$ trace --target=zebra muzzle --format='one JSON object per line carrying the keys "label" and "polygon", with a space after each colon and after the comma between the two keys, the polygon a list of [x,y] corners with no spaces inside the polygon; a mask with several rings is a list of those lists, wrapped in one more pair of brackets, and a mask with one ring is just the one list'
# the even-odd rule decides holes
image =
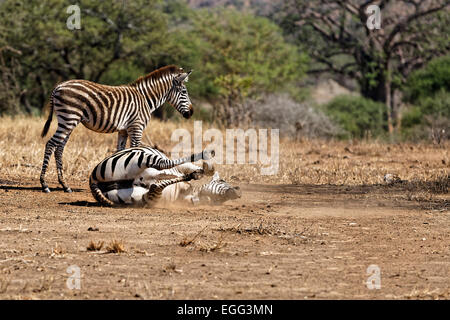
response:
{"label": "zebra muzzle", "polygon": [[187,119],[188,119],[193,115],[194,111],[193,106],[192,108],[192,104],[190,104],[189,107],[188,111],[182,113],[183,117]]}
{"label": "zebra muzzle", "polygon": [[227,190],[225,194],[227,199],[231,200],[234,199],[241,198],[242,194],[242,193],[239,187],[235,187]]}

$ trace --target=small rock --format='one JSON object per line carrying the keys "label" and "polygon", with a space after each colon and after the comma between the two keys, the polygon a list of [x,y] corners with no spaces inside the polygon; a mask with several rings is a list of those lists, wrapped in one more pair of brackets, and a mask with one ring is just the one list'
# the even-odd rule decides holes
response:
{"label": "small rock", "polygon": [[86,230],[89,231],[99,231],[99,228],[95,227],[90,227]]}
{"label": "small rock", "polygon": [[392,184],[400,181],[401,179],[397,175],[388,173],[388,174],[385,175],[383,179],[385,183],[390,184]]}

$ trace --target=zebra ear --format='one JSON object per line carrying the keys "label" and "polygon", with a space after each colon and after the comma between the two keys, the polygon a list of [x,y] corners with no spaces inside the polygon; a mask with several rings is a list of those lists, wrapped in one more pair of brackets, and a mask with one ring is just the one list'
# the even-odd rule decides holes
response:
{"label": "zebra ear", "polygon": [[188,81],[188,77],[192,72],[192,70],[191,70],[187,73],[183,73],[179,74],[176,78],[179,83],[186,82]]}
{"label": "zebra ear", "polygon": [[185,79],[184,77],[184,82],[188,82],[189,78],[189,76],[192,72],[194,70],[190,70],[186,75]]}
{"label": "zebra ear", "polygon": [[216,171],[213,176],[212,179],[212,181],[215,181],[220,179],[218,171]]}

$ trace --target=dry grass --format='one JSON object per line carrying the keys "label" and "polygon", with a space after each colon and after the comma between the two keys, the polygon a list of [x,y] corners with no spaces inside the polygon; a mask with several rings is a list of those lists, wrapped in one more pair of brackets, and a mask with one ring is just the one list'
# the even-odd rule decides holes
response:
{"label": "dry grass", "polygon": [[32,291],[35,293],[43,292],[45,291],[49,291],[54,282],[54,277],[52,276],[45,276],[43,277],[42,277],[38,286],[38,287],[33,289]]}
{"label": "dry grass", "polygon": [[123,242],[119,240],[114,240],[106,247],[106,251],[109,253],[121,253],[125,252],[125,247]]}
{"label": "dry grass", "polygon": [[430,300],[448,300],[450,297],[450,290],[448,289],[436,289],[432,290],[428,288],[422,290],[414,289],[411,293],[404,296],[404,298],[409,299]]}
{"label": "dry grass", "polygon": [[102,248],[104,244],[103,240],[96,243],[95,242],[91,240],[88,246],[87,247],[87,251],[100,251]]}
{"label": "dry grass", "polygon": [[240,234],[248,234],[269,235],[273,235],[277,233],[276,229],[270,226],[264,226],[262,220],[257,226],[243,227],[240,224],[235,227],[227,228],[220,227],[222,228],[217,229],[218,231],[235,233]]}
{"label": "dry grass", "polygon": [[10,284],[11,281],[8,279],[4,278],[0,278],[0,293],[5,293],[7,289]]}
{"label": "dry grass", "polygon": [[56,243],[54,248],[52,250],[52,255],[62,255],[66,253],[66,251],[62,246],[57,243]]}
{"label": "dry grass", "polygon": [[225,235],[221,234],[218,239],[218,240],[212,243],[213,244],[207,243],[200,243],[198,247],[199,251],[204,252],[211,252],[218,251],[226,246],[227,244],[224,240],[224,236]]}
{"label": "dry grass", "polygon": [[[444,193],[448,192],[450,155],[448,145],[440,146],[429,144],[388,144],[375,141],[371,142],[356,142],[311,140],[295,141],[285,139],[280,141],[280,165],[277,175],[260,175],[261,164],[216,164],[217,169],[223,178],[246,183],[303,184],[367,185],[383,183],[383,176],[388,173],[399,175],[400,179],[425,187],[424,191]],[[43,139],[39,136],[46,119],[40,118],[6,118],[0,118],[0,179],[15,180],[13,176],[30,176],[36,178],[36,186],[39,186],[39,176],[46,142],[50,135]],[[108,155],[115,151],[117,140],[117,134],[98,134],[79,125],[70,138],[64,153],[65,176],[68,181],[84,181],[87,187],[89,174],[96,164]],[[170,122],[162,122],[152,119],[144,134],[143,144],[148,142],[148,137],[162,149],[169,151],[180,141],[171,141],[171,136],[175,129],[183,128],[193,133],[193,120],[183,120],[178,123]],[[47,176],[51,187],[57,185],[55,164],[52,159]],[[56,121],[53,121],[50,134],[56,130]],[[203,123],[203,133],[208,129],[208,125]],[[205,141],[203,148],[208,145]]]}
{"label": "dry grass", "polygon": [[204,227],[204,228],[194,235],[191,239],[185,238],[184,239],[180,241],[179,245],[183,247],[185,247],[189,245],[194,243],[197,238],[208,228],[206,227]]}

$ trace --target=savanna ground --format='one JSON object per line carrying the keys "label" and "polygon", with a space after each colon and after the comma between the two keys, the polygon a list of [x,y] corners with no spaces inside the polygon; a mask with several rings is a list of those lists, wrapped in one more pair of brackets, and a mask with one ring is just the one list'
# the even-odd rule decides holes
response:
{"label": "savanna ground", "polygon": [[[243,191],[243,198],[217,206],[190,207],[179,205],[151,208],[105,208],[97,206],[88,189],[88,176],[94,165],[115,150],[117,135],[96,134],[81,126],[77,128],[66,146],[64,161],[66,177],[74,190],[72,194],[64,193],[57,185],[55,165],[53,159],[47,177],[53,192],[47,195],[40,191],[39,176],[46,139],[39,138],[45,119],[1,118],[0,127],[0,298],[7,299],[409,299],[450,299],[450,280],[449,145],[413,144],[391,144],[372,142],[280,141],[280,169],[276,176],[260,176],[260,165],[217,165],[217,169],[226,180],[240,186]],[[145,133],[160,147],[168,151],[176,144],[170,140],[170,134],[176,127],[193,128],[192,120],[175,124],[152,121]],[[368,265],[377,265],[381,271],[381,289],[369,290],[366,285]],[[68,278],[67,267],[77,265],[81,272],[81,290],[71,290],[65,285]],[[403,181],[389,185],[382,181],[386,173],[397,174]]]}

